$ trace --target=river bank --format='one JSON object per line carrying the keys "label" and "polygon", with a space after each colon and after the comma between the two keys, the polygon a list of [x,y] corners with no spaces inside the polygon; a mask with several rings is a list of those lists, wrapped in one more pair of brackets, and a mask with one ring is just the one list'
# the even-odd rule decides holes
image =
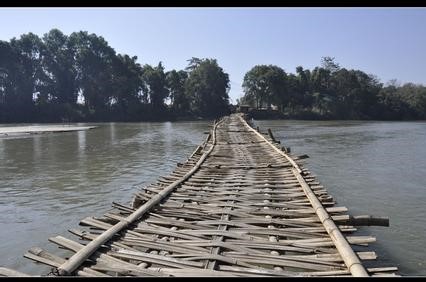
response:
{"label": "river bank", "polygon": [[26,135],[37,134],[49,133],[58,132],[65,132],[76,131],[87,130],[92,129],[97,127],[95,126],[86,126],[64,125],[30,125],[28,126],[4,126],[0,127],[0,138],[14,137]]}

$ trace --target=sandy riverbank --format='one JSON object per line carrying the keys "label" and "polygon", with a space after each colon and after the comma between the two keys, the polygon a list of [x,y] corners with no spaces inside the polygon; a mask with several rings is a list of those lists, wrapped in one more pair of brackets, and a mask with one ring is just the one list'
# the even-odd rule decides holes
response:
{"label": "sandy riverbank", "polygon": [[3,137],[21,136],[22,135],[37,134],[55,132],[65,132],[74,131],[87,130],[95,128],[97,126],[84,126],[62,125],[42,125],[38,126],[14,126],[0,127],[0,138]]}

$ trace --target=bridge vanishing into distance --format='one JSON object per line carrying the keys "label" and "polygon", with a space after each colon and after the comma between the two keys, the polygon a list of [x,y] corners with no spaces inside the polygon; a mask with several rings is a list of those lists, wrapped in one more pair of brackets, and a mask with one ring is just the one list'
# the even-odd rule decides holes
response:
{"label": "bridge vanishing into distance", "polygon": [[[37,247],[31,248],[24,256],[29,259],[53,267],[49,275],[64,276],[230,276],[284,276],[288,277],[333,276],[397,276],[398,268],[384,265],[369,244],[376,240],[371,236],[356,236],[357,226],[375,225],[388,226],[388,218],[349,215],[347,207],[339,207],[325,189],[307,169],[302,166],[302,159],[308,156],[294,156],[274,138],[272,132],[263,133],[249,125],[243,113],[227,116],[214,123],[206,139],[189,157],[185,163],[178,163],[173,173],[158,178],[157,182],[137,191],[131,203],[126,205],[113,202],[113,209],[100,217],[87,217],[79,223],[85,228],[68,230],[79,239],[72,240],[61,236],[50,237],[50,241],[69,251],[69,257],[64,258]],[[29,275],[7,268],[0,268],[0,276],[25,276]]]}

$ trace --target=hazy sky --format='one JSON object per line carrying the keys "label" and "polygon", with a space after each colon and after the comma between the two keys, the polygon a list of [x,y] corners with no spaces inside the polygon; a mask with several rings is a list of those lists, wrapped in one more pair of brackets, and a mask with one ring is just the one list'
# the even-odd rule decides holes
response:
{"label": "hazy sky", "polygon": [[401,82],[426,83],[426,8],[420,8],[0,8],[0,40],[9,40],[24,33],[32,32],[41,36],[53,28],[57,28],[68,35],[75,31],[84,30],[104,37],[117,52],[138,56],[138,63],[157,64],[160,60],[164,63],[166,70],[185,68],[190,57],[209,58],[216,58],[220,66],[230,75],[231,83],[230,95],[233,102],[242,95],[241,84],[245,73],[256,64],[274,64],[280,66],[287,72],[294,72],[298,64],[308,69],[318,66],[323,56],[335,57],[337,62],[347,68],[356,68],[378,76],[384,83],[394,78]]}

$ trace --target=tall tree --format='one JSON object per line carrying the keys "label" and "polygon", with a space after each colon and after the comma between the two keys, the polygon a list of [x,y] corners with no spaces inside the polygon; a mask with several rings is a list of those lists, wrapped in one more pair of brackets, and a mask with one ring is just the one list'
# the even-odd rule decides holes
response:
{"label": "tall tree", "polygon": [[39,37],[31,32],[27,34],[21,35],[19,39],[14,38],[10,40],[10,47],[13,49],[12,54],[13,61],[11,67],[5,67],[10,69],[9,76],[14,82],[13,86],[15,89],[10,93],[8,101],[9,110],[11,111],[16,121],[28,121],[32,119],[34,114],[34,99],[38,94],[43,81],[42,69],[41,64],[43,43]]}
{"label": "tall tree", "polygon": [[168,97],[168,91],[166,81],[166,75],[164,71],[164,67],[160,61],[156,68],[146,64],[143,68],[143,79],[145,86],[144,90],[148,92],[149,102],[155,111],[159,109],[164,109],[165,105],[164,103],[166,98]]}
{"label": "tall tree", "polygon": [[229,99],[228,92],[230,88],[230,84],[229,75],[220,67],[215,59],[203,59],[193,58],[190,63],[187,69],[190,70],[188,77],[185,84],[185,92],[191,101],[191,110],[196,114],[202,117],[206,117],[210,118],[217,117],[229,113]]}
{"label": "tall tree", "polygon": [[261,108],[265,102],[267,107],[270,107],[272,103],[278,104],[282,106],[287,104],[289,102],[289,98],[287,88],[287,75],[283,69],[277,66],[271,65],[257,65],[245,74],[242,86],[244,90],[247,101],[256,101],[256,108]]}
{"label": "tall tree", "polygon": [[185,92],[185,83],[188,77],[188,73],[182,70],[179,71],[173,70],[166,73],[166,79],[169,90],[171,100],[172,108],[175,112],[181,113],[185,113],[189,112],[190,108],[190,102]]}
{"label": "tall tree", "polygon": [[142,100],[143,78],[142,80],[143,70],[141,66],[137,61],[137,56],[130,57],[127,55],[118,54],[116,58],[113,61],[113,79],[111,91],[112,99],[111,103],[117,115],[123,120],[130,119],[132,120],[137,119],[140,113]]}
{"label": "tall tree", "polygon": [[322,57],[321,62],[321,64],[322,68],[323,68],[331,73],[338,72],[336,71],[340,70],[340,65],[336,62],[334,57],[330,57],[326,56],[327,57]]}
{"label": "tall tree", "polygon": [[17,120],[17,112],[21,111],[19,102],[17,99],[19,96],[18,91],[19,85],[23,80],[23,71],[20,62],[19,54],[12,47],[9,42],[0,41],[0,121],[12,121]]}
{"label": "tall tree", "polygon": [[110,47],[103,37],[83,31],[72,33],[69,37],[71,47],[75,53],[77,76],[77,83],[84,99],[85,106],[89,113],[102,116],[106,112],[113,102],[113,97],[111,91],[113,80],[113,61],[116,55],[114,49]]}
{"label": "tall tree", "polygon": [[302,105],[305,107],[311,107],[313,102],[313,98],[311,93],[312,89],[311,77],[311,73],[309,69],[304,70],[302,66],[298,66],[296,69],[297,78],[298,80],[299,90],[299,94],[303,97],[302,101]]}
{"label": "tall tree", "polygon": [[75,105],[77,101],[78,91],[77,82],[76,84],[77,71],[74,59],[75,55],[75,49],[71,47],[67,36],[57,29],[53,29],[45,34],[43,38],[44,47],[42,64],[45,74],[46,81],[45,85],[44,96],[49,96],[55,103]]}

